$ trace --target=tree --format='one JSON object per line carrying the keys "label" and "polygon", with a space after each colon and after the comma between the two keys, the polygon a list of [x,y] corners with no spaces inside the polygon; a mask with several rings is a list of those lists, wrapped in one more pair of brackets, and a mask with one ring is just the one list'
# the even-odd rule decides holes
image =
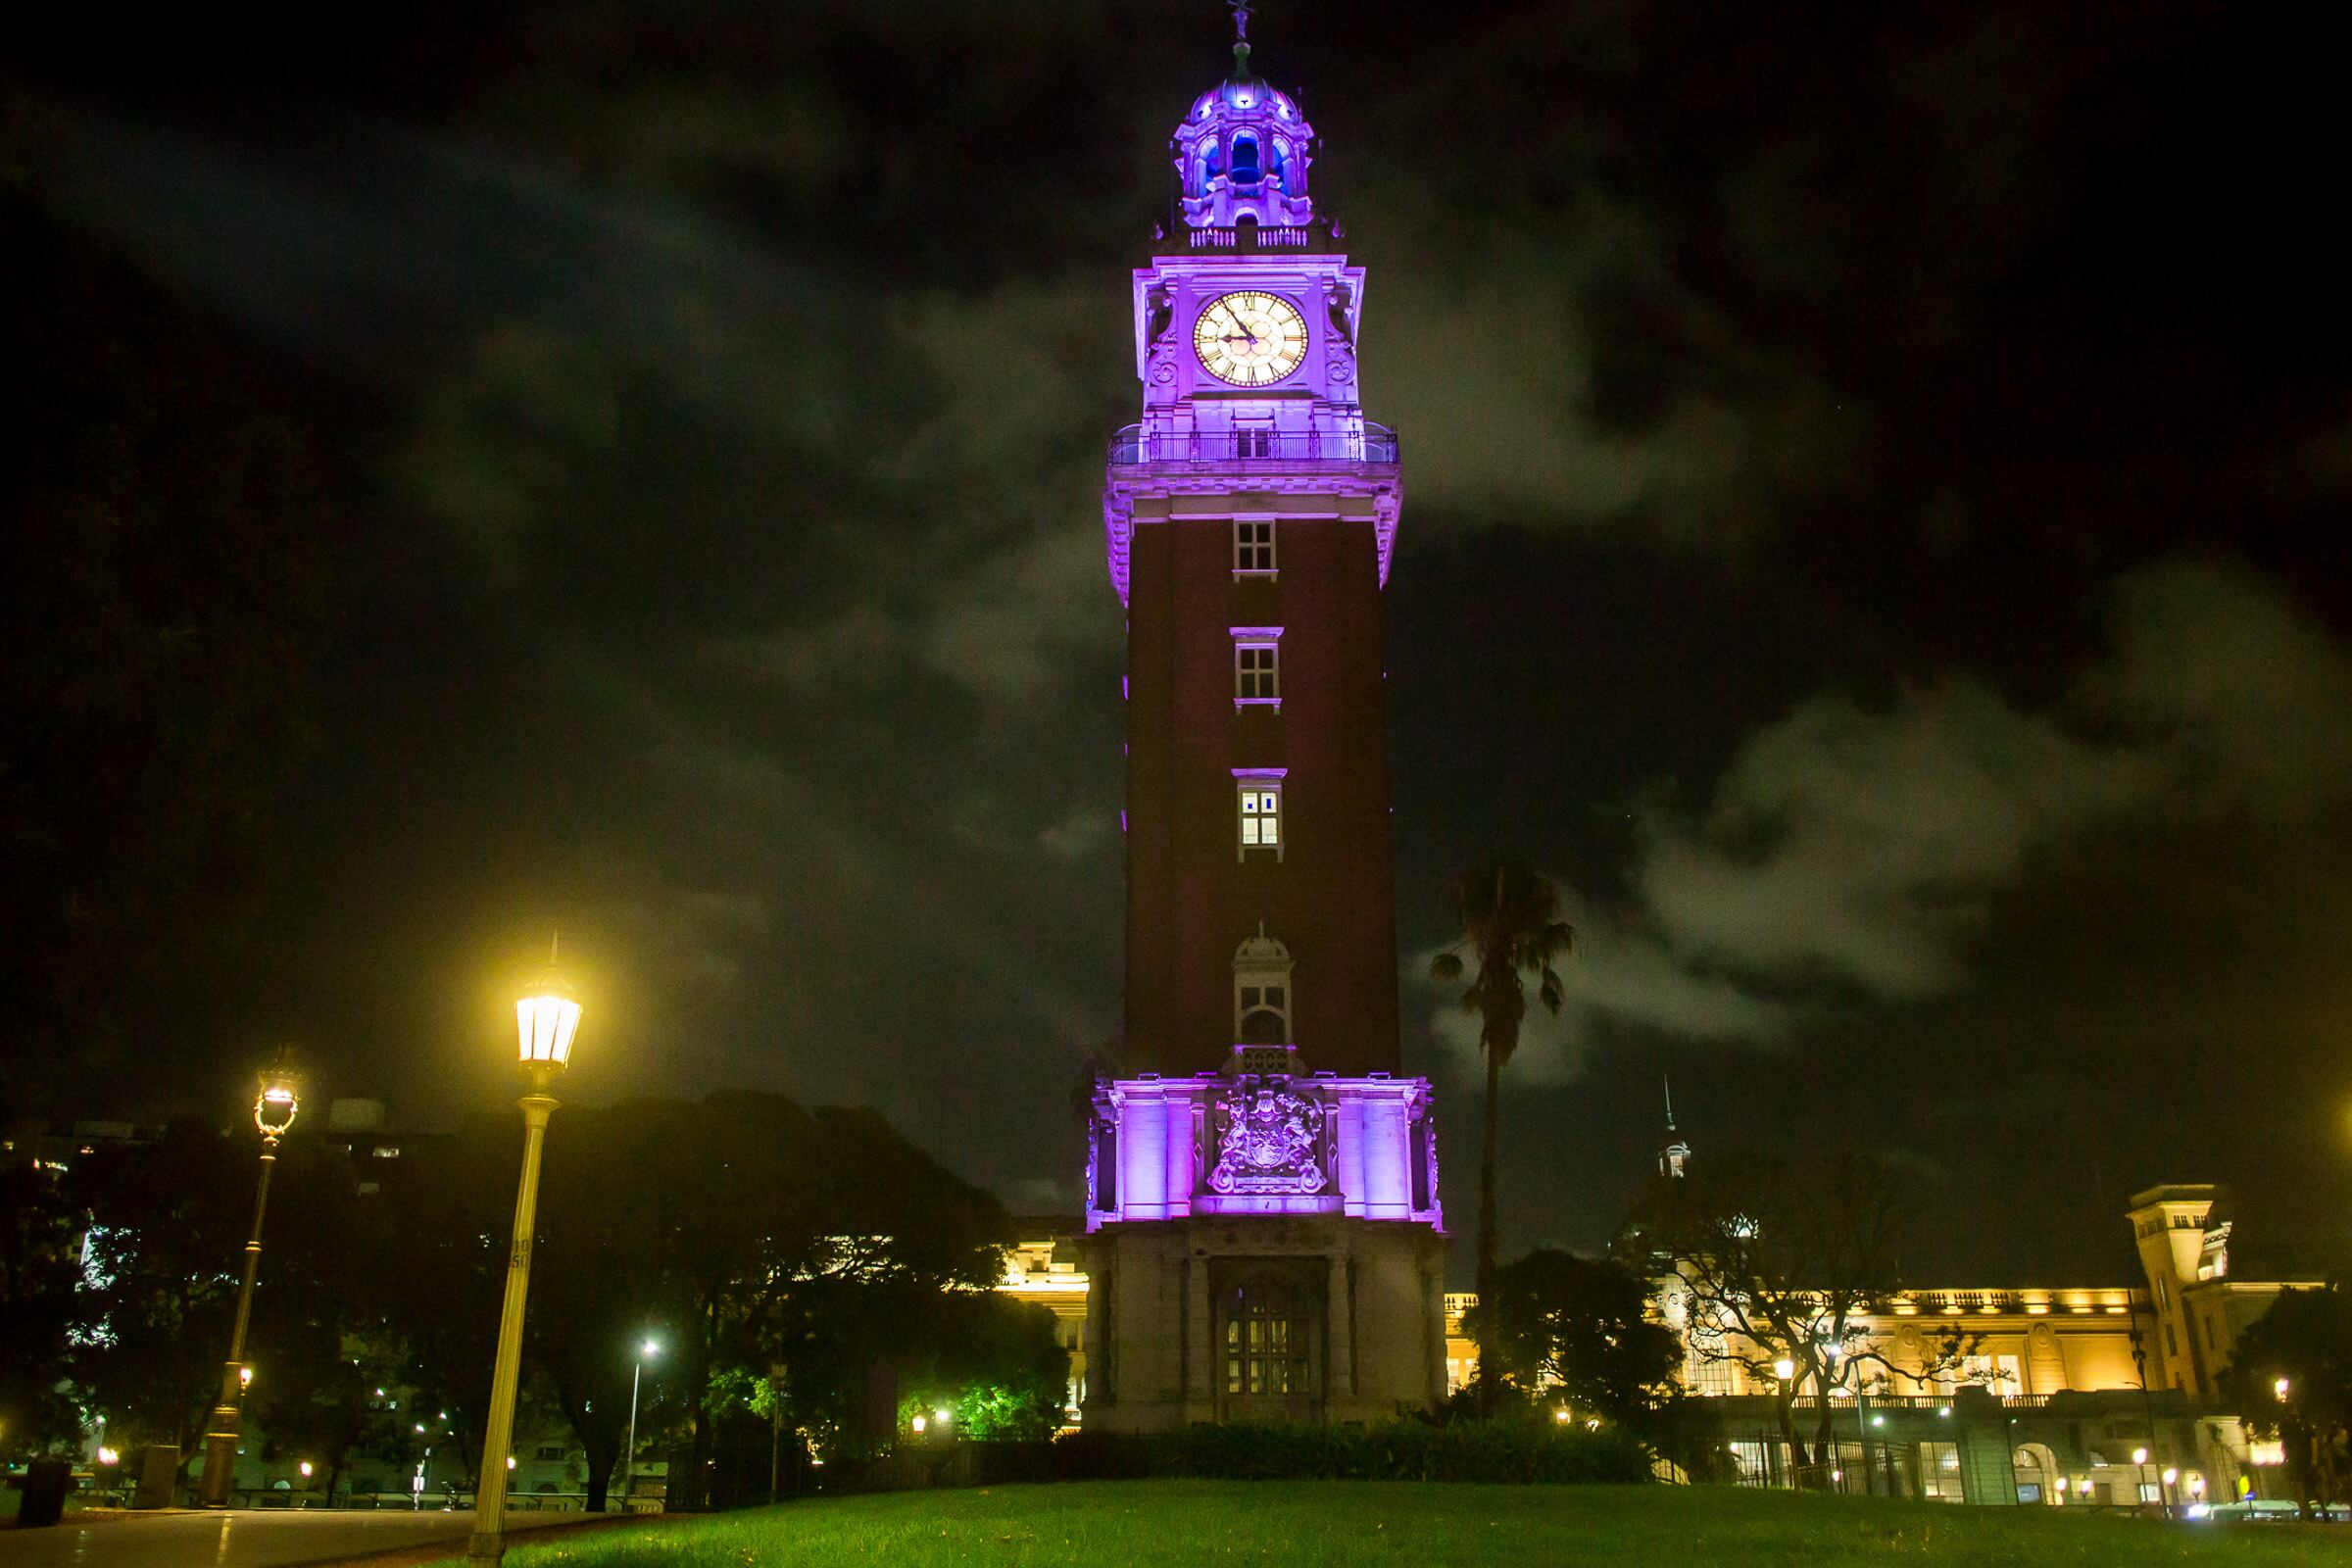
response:
{"label": "tree", "polygon": [[[71,1371],[88,1405],[107,1417],[110,1440],[171,1444],[187,1452],[220,1388],[255,1197],[257,1143],[247,1122],[240,1135],[182,1120],[150,1144],[99,1148],[74,1160],[65,1188],[85,1222],[85,1267],[69,1339]],[[298,1131],[280,1144],[248,1341],[258,1408],[277,1397],[282,1411],[293,1411],[343,1378],[346,1331],[358,1323],[357,1264],[350,1242],[352,1183],[348,1164],[334,1147]]]}
{"label": "tree", "polygon": [[[412,1143],[381,1176],[382,1190],[368,1206],[374,1232],[368,1250],[375,1256],[400,1256],[402,1266],[377,1270],[368,1295],[389,1341],[411,1413],[450,1411],[447,1429],[428,1434],[455,1446],[462,1468],[471,1473],[486,1424],[521,1146],[515,1117],[487,1113],[466,1118],[455,1134],[443,1140]],[[393,1431],[404,1452],[416,1422]]]}
{"label": "tree", "polygon": [[[1658,1272],[1669,1297],[1669,1317],[1684,1329],[1690,1351],[1702,1361],[1737,1365],[1756,1384],[1774,1389],[1777,1419],[1801,1484],[1826,1485],[1834,1462],[1833,1394],[1860,1389],[1873,1371],[1880,1387],[1903,1379],[1919,1386],[1947,1374],[1974,1350],[1978,1339],[1955,1330],[1935,1330],[1915,1366],[1900,1367],[1870,1337],[1865,1315],[1882,1308],[1901,1285],[1900,1257],[1914,1212],[1911,1185],[1896,1170],[1865,1155],[1844,1155],[1799,1169],[1763,1154],[1733,1153],[1714,1160],[1690,1162],[1683,1177],[1658,1176],[1618,1240],[1627,1265]],[[1814,1391],[1817,1407],[1810,1446],[1797,1433],[1795,1403],[1805,1389]]]}
{"label": "tree", "polygon": [[[1430,978],[1441,986],[1459,983],[1464,973],[1463,948],[1476,959],[1476,973],[1460,999],[1465,1009],[1480,1015],[1485,1086],[1475,1289],[1483,1301],[1494,1289],[1497,1264],[1496,1169],[1499,1129],[1499,1073],[1516,1051],[1526,1010],[1523,974],[1538,978],[1540,1001],[1555,1014],[1563,1004],[1563,985],[1552,964],[1571,951],[1574,933],[1560,918],[1558,892],[1551,882],[1522,861],[1499,859],[1463,871],[1452,893],[1452,913],[1460,934],[1452,947],[1432,957]],[[1500,1393],[1497,1348],[1481,1339],[1477,1396],[1482,1409],[1492,1410]]]}
{"label": "tree", "polygon": [[1672,1392],[1683,1349],[1674,1331],[1649,1317],[1647,1283],[1613,1259],[1588,1259],[1556,1249],[1541,1249],[1496,1271],[1493,1296],[1481,1298],[1474,1312],[1474,1327],[1483,1346],[1497,1346],[1508,1377],[1530,1396],[1562,1401],[1574,1412],[1592,1414],[1622,1425],[1637,1426],[1653,1405]]}
{"label": "tree", "polygon": [[2347,1460],[2352,1458],[2352,1298],[2338,1285],[2323,1289],[2282,1291],[2264,1314],[2241,1335],[2225,1381],[2244,1424],[2255,1436],[2280,1441],[2290,1484],[2307,1518],[2343,1494]]}
{"label": "tree", "polygon": [[1497,1270],[1494,1296],[1473,1309],[1473,1329],[1483,1344],[1494,1343],[1514,1388],[1531,1401],[1554,1403],[1572,1420],[1603,1420],[1628,1430],[1693,1480],[1714,1480],[1722,1451],[1717,1422],[1704,1401],[1687,1395],[1676,1376],[1684,1357],[1680,1338],[1651,1314],[1649,1283],[1615,1259],[1582,1257],[1559,1250],[1542,1249]]}
{"label": "tree", "polygon": [[78,1304],[80,1223],[63,1189],[60,1174],[31,1159],[13,1156],[0,1166],[0,1436],[14,1452],[33,1451],[78,1435],[79,1421],[64,1384],[70,1370],[68,1338]]}
{"label": "tree", "polygon": [[586,1457],[587,1511],[605,1511],[608,1488],[631,1435],[626,1430],[639,1346],[673,1314],[661,1263],[662,1241],[675,1196],[666,1186],[674,1160],[670,1141],[693,1135],[686,1106],[626,1102],[571,1112],[561,1140],[550,1140],[543,1169],[539,1216],[544,1242],[536,1253],[527,1350],[545,1377],[548,1395],[581,1445]]}

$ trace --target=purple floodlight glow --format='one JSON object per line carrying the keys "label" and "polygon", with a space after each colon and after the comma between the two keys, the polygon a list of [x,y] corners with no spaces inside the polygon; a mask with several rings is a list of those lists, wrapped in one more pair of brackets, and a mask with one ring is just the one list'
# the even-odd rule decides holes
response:
{"label": "purple floodlight glow", "polygon": [[1114,1223],[1170,1220],[1196,1215],[1322,1214],[1442,1226],[1430,1084],[1424,1079],[1240,1072],[1176,1079],[1150,1077],[1098,1082],[1091,1141],[1097,1164],[1089,1171],[1089,1230]]}

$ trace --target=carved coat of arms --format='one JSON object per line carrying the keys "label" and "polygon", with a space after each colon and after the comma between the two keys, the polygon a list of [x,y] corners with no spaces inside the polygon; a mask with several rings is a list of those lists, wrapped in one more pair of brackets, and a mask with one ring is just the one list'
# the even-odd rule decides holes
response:
{"label": "carved coat of arms", "polygon": [[1280,1089],[1243,1085],[1226,1093],[1215,1105],[1215,1118],[1219,1141],[1218,1157],[1209,1179],[1210,1187],[1219,1194],[1316,1194],[1326,1185],[1327,1177],[1318,1159],[1325,1108],[1313,1100]]}

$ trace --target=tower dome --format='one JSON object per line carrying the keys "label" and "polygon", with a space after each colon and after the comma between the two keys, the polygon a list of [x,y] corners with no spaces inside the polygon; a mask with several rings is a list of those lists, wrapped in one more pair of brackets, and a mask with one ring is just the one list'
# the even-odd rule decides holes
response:
{"label": "tower dome", "polygon": [[1182,218],[1193,228],[1233,227],[1246,218],[1261,225],[1288,226],[1312,222],[1314,213],[1307,186],[1314,133],[1292,97],[1259,78],[1251,69],[1246,31],[1250,8],[1240,4],[1236,9],[1235,70],[1224,81],[1199,97],[1172,138],[1171,148],[1180,183]]}

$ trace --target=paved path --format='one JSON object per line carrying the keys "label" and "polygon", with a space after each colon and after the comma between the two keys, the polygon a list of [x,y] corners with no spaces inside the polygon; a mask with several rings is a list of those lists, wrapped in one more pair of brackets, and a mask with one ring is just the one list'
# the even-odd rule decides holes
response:
{"label": "paved path", "polygon": [[[472,1512],[422,1511],[235,1510],[143,1515],[76,1525],[72,1517],[48,1529],[0,1531],[0,1568],[279,1568],[335,1561],[364,1554],[446,1542],[461,1555],[472,1522]],[[509,1534],[582,1519],[578,1513],[510,1513]]]}

